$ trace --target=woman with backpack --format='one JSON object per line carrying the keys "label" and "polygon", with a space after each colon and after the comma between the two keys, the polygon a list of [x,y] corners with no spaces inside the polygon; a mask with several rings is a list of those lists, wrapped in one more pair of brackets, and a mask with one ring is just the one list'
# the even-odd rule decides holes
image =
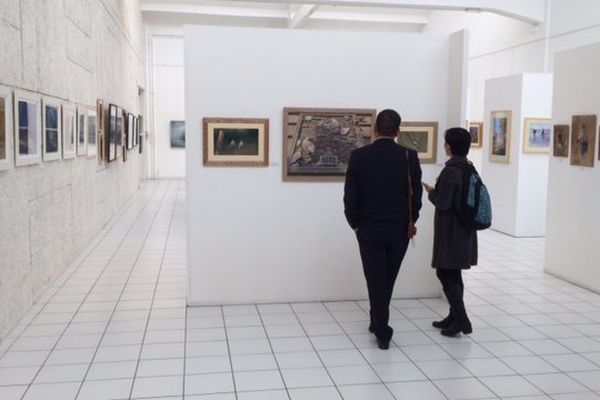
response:
{"label": "woman with backpack", "polygon": [[[464,291],[462,276],[462,271],[476,265],[478,256],[477,229],[465,214],[465,204],[469,195],[470,186],[476,180],[471,180],[471,175],[477,179],[481,188],[482,183],[474,168],[467,158],[471,143],[471,137],[468,131],[462,128],[450,128],[445,133],[445,151],[450,158],[446,163],[436,183],[435,188],[423,183],[424,188],[428,193],[428,198],[435,207],[434,228],[434,239],[432,263],[450,305],[450,311],[448,316],[442,320],[433,322],[432,326],[441,329],[441,335],[453,337],[459,333],[468,334],[472,333],[472,327],[467,315],[463,299]],[[476,190],[478,196],[481,189]],[[474,196],[471,191],[471,201]]]}

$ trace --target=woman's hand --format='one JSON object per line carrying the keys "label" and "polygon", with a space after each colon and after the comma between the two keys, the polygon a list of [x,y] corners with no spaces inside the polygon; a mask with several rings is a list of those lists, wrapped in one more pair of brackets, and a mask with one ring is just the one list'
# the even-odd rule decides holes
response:
{"label": "woman's hand", "polygon": [[422,182],[422,184],[424,188],[427,193],[430,193],[434,188],[426,183]]}

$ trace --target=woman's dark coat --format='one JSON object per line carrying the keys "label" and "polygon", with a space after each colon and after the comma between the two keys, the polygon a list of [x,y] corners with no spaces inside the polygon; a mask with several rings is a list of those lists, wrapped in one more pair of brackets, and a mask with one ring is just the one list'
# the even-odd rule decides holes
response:
{"label": "woman's dark coat", "polygon": [[453,157],[447,162],[438,179],[435,189],[430,192],[428,197],[435,207],[434,232],[434,239],[432,263],[432,268],[455,269],[469,269],[472,265],[476,265],[478,256],[477,231],[461,226],[455,211],[459,209],[462,201],[464,168],[462,168],[468,160],[463,157]]}

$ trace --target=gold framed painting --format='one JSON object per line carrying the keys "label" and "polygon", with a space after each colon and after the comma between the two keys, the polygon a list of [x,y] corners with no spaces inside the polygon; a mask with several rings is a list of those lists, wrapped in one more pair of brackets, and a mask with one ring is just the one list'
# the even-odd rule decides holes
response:
{"label": "gold framed painting", "polygon": [[241,118],[203,118],[203,165],[208,166],[241,167],[266,167],[269,163],[269,119]]}
{"label": "gold framed painting", "polygon": [[510,160],[511,133],[512,111],[492,111],[490,117],[490,149],[489,158],[490,162],[508,164]]}
{"label": "gold framed painting", "polygon": [[525,118],[523,134],[523,153],[534,153],[549,154],[550,150],[552,125],[551,124],[551,119],[547,119]]}
{"label": "gold framed painting", "polygon": [[316,108],[283,108],[283,153],[283,181],[344,181],[345,175],[351,152],[356,149],[371,143],[373,137],[376,114],[376,109],[338,109]]}
{"label": "gold framed painting", "polygon": [[570,125],[553,125],[553,153],[554,157],[560,157],[565,158],[569,156],[570,130]]}
{"label": "gold framed painting", "polygon": [[596,115],[576,115],[572,117],[571,148],[571,165],[589,167],[594,167],[594,162],[596,135],[596,124],[597,122]]}
{"label": "gold framed painting", "polygon": [[396,139],[397,143],[403,146],[417,151],[421,164],[435,164],[437,160],[437,148],[438,126],[438,122],[402,122],[400,126],[400,131]]}
{"label": "gold framed painting", "polygon": [[471,136],[471,147],[475,148],[479,148],[482,147],[483,124],[483,122],[469,122],[468,126],[468,130]]}

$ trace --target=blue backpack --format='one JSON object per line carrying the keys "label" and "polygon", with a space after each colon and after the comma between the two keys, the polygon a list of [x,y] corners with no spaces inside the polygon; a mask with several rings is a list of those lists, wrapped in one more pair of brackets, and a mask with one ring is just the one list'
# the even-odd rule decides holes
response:
{"label": "blue backpack", "polygon": [[457,210],[457,215],[460,223],[469,229],[480,230],[488,229],[492,223],[492,216],[491,199],[488,191],[476,169],[471,162],[467,162],[463,167],[459,167],[463,172],[463,189],[461,205],[459,210]]}

